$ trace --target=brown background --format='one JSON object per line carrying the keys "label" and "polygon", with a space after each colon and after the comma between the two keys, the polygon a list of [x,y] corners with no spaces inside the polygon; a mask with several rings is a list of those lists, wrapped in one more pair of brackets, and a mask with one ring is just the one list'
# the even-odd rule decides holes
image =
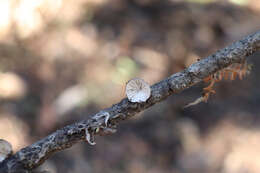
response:
{"label": "brown background", "polygon": [[[139,77],[152,84],[170,75],[183,69],[200,58],[207,56],[250,33],[260,29],[260,0],[234,0],[230,1],[194,0],[187,1],[167,0],[64,0],[19,0],[1,0],[0,5],[0,138],[7,140],[11,143],[16,151],[40,139],[60,127],[85,118],[103,108],[108,107],[125,97],[124,88],[126,82],[133,77]],[[206,84],[200,84],[171,97],[147,110],[129,121],[120,125],[117,133],[111,136],[97,137],[95,147],[84,143],[80,143],[65,151],[56,154],[40,167],[54,173],[112,172],[141,173],[220,173],[260,173],[260,133],[259,129],[260,103],[260,85],[259,76],[260,62],[258,53],[248,60],[254,65],[251,74],[243,80],[217,82],[215,88],[216,94],[207,102],[186,109],[182,107],[198,98]]]}

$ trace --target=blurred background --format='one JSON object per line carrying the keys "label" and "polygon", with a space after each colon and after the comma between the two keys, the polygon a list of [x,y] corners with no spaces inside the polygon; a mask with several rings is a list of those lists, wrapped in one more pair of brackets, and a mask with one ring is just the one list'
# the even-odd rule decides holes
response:
{"label": "blurred background", "polygon": [[[198,59],[207,56],[241,38],[260,29],[260,0],[95,0],[0,0],[0,137],[10,142],[16,151],[44,137],[55,130],[73,122],[85,119],[99,110],[110,106],[125,97],[124,88],[126,82],[133,77],[139,77],[152,84],[159,81],[172,74],[182,70]],[[39,169],[48,170],[52,173],[81,173],[86,172],[99,173],[103,172],[114,173],[260,173],[260,90],[260,82],[257,74],[260,74],[260,52],[248,60],[254,65],[251,74],[243,80],[225,81],[215,84],[216,94],[209,99],[208,103],[201,103],[195,106],[183,109],[185,105],[200,97],[202,90],[207,84],[200,84],[173,96],[145,111],[119,126],[118,131],[115,135],[96,138],[97,145],[91,146],[83,142],[56,154],[43,164]]]}

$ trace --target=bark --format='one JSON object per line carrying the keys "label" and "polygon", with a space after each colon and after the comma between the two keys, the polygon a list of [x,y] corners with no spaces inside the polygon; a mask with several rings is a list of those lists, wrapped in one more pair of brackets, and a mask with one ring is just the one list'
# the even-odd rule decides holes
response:
{"label": "bark", "polygon": [[[229,46],[218,51],[214,54],[207,57],[193,64],[189,67],[151,86],[151,97],[144,103],[130,103],[126,97],[118,103],[113,105],[109,108],[103,110],[92,116],[90,119],[81,121],[64,127],[58,130],[39,141],[29,146],[22,149],[7,159],[0,163],[0,173],[18,173],[29,172],[40,165],[53,154],[56,152],[64,150],[70,147],[74,144],[81,141],[86,140],[86,132],[87,132],[90,144],[92,139],[93,135],[104,135],[116,132],[115,131],[116,125],[122,121],[127,119],[163,100],[167,98],[169,95],[180,92],[203,80],[206,77],[234,63],[240,63],[244,61],[246,57],[250,56],[258,50],[260,50],[260,31],[246,37],[239,41],[235,42]],[[109,119],[107,122],[107,115],[109,115]]]}

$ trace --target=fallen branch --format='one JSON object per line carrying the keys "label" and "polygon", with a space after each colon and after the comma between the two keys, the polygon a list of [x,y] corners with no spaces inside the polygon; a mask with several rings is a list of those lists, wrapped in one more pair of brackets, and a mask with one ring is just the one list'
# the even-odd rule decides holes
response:
{"label": "fallen branch", "polygon": [[181,72],[179,72],[151,86],[151,96],[145,103],[132,103],[126,98],[109,108],[105,109],[94,115],[90,119],[81,121],[64,127],[65,128],[60,129],[39,141],[27,147],[22,149],[7,159],[0,163],[0,173],[18,173],[28,172],[42,164],[49,157],[56,152],[70,147],[74,144],[80,141],[86,140],[86,136],[87,136],[89,143],[94,143],[93,138],[94,135],[104,135],[116,132],[115,131],[115,127],[118,123],[135,115],[140,112],[165,99],[171,94],[180,92],[185,89],[201,81],[208,76],[234,63],[240,63],[245,61],[245,57],[247,57],[260,49],[260,30],[256,33],[248,36],[241,40],[236,42],[229,46],[216,52],[216,53],[193,64],[189,67]]}

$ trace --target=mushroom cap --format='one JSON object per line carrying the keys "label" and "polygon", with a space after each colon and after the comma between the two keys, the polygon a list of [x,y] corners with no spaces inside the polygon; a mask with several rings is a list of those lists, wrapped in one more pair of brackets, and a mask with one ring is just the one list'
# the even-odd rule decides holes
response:
{"label": "mushroom cap", "polygon": [[2,162],[6,157],[12,153],[12,147],[10,143],[2,139],[0,139],[0,162]]}
{"label": "mushroom cap", "polygon": [[151,95],[151,90],[150,85],[143,80],[144,79],[135,78],[129,81],[128,82],[126,86],[126,94],[130,102],[136,102],[140,103],[141,102],[145,102]]}

